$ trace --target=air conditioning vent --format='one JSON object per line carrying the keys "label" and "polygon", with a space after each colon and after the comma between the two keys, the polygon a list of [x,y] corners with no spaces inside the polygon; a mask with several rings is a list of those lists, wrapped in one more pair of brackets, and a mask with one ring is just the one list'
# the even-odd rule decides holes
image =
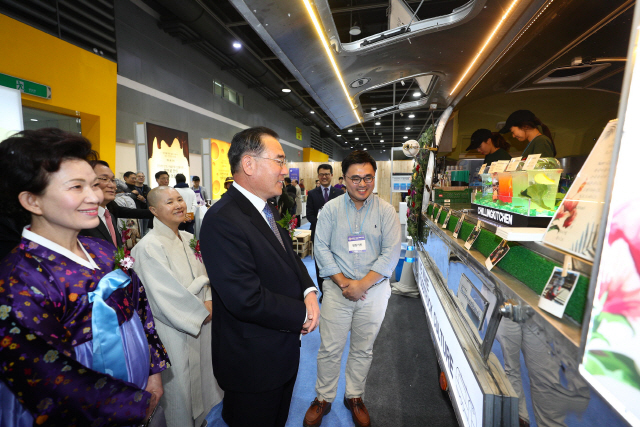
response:
{"label": "air conditioning vent", "polygon": [[557,68],[550,71],[546,75],[534,82],[536,84],[563,83],[568,82],[575,82],[583,80],[597,73],[610,66],[609,62],[608,63],[597,64],[563,67]]}

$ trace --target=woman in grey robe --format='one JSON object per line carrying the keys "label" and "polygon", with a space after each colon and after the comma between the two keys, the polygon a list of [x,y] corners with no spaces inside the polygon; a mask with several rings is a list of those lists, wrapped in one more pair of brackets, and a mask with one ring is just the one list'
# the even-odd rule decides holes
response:
{"label": "woman in grey robe", "polygon": [[168,187],[157,187],[148,194],[150,209],[155,216],[153,229],[134,247],[132,254],[136,261],[134,268],[145,286],[156,324],[157,331],[165,346],[173,365],[162,374],[164,393],[161,403],[166,415],[168,427],[201,426],[206,416],[213,407],[222,400],[223,394],[213,374],[211,358],[211,290],[207,273],[204,266],[190,246],[191,234],[185,231],[179,231],[178,226],[184,221],[187,208],[180,194],[175,189]]}

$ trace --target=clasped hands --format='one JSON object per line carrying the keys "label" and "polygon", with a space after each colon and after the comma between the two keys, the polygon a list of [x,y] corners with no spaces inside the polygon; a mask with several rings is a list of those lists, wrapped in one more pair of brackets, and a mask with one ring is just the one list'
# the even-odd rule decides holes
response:
{"label": "clasped hands", "polygon": [[359,300],[365,300],[369,287],[362,281],[357,280],[349,279],[345,277],[344,280],[340,280],[339,282],[335,282],[342,290],[342,296],[351,301],[356,302]]}

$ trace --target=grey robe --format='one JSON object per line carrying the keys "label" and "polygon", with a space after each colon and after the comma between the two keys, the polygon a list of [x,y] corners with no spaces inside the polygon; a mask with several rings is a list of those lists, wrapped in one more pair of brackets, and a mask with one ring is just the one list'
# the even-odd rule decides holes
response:
{"label": "grey robe", "polygon": [[135,260],[134,268],[146,289],[158,333],[167,350],[172,367],[162,372],[164,393],[160,403],[165,411],[168,427],[200,426],[209,411],[222,400],[223,393],[213,375],[211,355],[211,323],[202,325],[208,314],[203,302],[211,299],[211,290],[207,273],[203,264],[197,260],[189,244],[192,234],[180,230],[181,241],[170,228],[155,218],[154,227],[131,251]]}

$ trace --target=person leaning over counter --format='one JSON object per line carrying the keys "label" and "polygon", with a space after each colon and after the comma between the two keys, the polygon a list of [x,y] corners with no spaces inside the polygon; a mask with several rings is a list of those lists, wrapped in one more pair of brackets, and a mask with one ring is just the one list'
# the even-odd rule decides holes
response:
{"label": "person leaning over counter", "polygon": [[523,159],[532,154],[540,154],[542,158],[556,156],[556,148],[551,135],[550,129],[537,118],[534,113],[528,110],[519,110],[512,113],[508,118],[505,125],[498,133],[505,134],[511,132],[512,136],[520,141],[529,141],[529,142],[522,154]]}
{"label": "person leaning over counter", "polygon": [[499,133],[493,133],[487,129],[478,129],[472,134],[470,146],[465,151],[476,150],[481,154],[485,154],[484,162],[487,166],[492,164],[493,162],[501,160],[511,160],[511,156],[508,152],[510,145]]}

